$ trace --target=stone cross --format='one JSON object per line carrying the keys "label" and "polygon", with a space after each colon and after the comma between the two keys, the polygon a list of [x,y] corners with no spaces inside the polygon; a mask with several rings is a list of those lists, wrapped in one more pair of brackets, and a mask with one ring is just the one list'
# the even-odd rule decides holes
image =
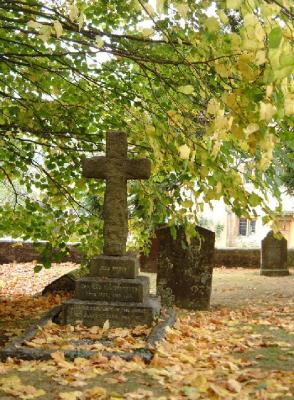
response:
{"label": "stone cross", "polygon": [[123,256],[126,252],[126,244],[128,232],[128,218],[127,195],[127,179],[146,179],[150,177],[151,165],[150,160],[146,159],[127,159],[127,135],[123,132],[114,132],[112,131],[107,133],[106,140],[106,157],[99,156],[84,160],[83,165],[83,175],[87,178],[106,179],[106,189],[104,197],[103,216],[104,214],[104,228],[103,232],[104,238],[104,246],[103,251],[105,255],[114,256]]}

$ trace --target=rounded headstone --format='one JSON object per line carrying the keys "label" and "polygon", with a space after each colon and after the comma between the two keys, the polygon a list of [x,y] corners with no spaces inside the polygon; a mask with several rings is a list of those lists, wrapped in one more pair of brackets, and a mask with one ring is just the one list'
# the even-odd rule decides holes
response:
{"label": "rounded headstone", "polygon": [[262,241],[261,246],[261,269],[260,274],[266,276],[285,276],[289,275],[289,271],[287,265],[287,241],[283,236],[281,239],[277,239],[274,235],[273,231],[270,231],[267,235]]}

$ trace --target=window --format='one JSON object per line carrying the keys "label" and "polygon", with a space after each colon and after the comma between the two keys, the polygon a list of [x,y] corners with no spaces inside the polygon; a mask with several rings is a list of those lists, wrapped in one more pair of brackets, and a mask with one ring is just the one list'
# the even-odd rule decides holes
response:
{"label": "window", "polygon": [[244,236],[248,235],[247,234],[247,220],[243,218],[240,218],[239,223],[239,235]]}
{"label": "window", "polygon": [[242,236],[248,236],[252,234],[256,233],[256,220],[251,220],[243,218],[240,218],[239,221],[239,235]]}
{"label": "window", "polygon": [[249,234],[252,234],[256,232],[256,220],[250,220],[250,230]]}

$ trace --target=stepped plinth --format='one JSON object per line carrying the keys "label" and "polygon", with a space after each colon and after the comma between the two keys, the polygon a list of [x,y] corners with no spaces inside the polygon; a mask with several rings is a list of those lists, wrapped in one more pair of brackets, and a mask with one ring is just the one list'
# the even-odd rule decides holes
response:
{"label": "stepped plinth", "polygon": [[89,264],[89,275],[78,280],[76,284],[75,297],[65,302],[58,322],[65,324],[75,324],[80,322],[87,326],[102,326],[107,319],[111,327],[133,327],[137,325],[151,325],[153,320],[160,311],[160,301],[158,297],[150,296],[149,291],[149,278],[138,276],[139,266],[138,258],[126,256],[126,243],[128,232],[127,187],[127,179],[147,179],[150,175],[150,161],[146,159],[137,160],[127,159],[127,139],[124,133],[109,132],[106,141],[106,157],[95,157],[84,161],[83,170],[84,177],[91,178],[106,179],[106,189],[104,201],[104,254],[92,259]]}

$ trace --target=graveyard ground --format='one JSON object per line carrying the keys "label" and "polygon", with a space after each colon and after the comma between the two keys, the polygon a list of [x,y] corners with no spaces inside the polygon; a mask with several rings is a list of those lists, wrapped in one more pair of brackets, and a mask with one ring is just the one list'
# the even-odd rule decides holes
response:
{"label": "graveyard ground", "polygon": [[[145,365],[138,359],[128,363],[115,356],[109,361],[99,354],[90,360],[78,358],[73,362],[65,361],[61,353],[56,352],[50,361],[32,361],[10,360],[0,364],[0,399],[5,400],[15,399],[68,400],[108,399],[211,399],[240,400],[263,399],[294,400],[294,269],[289,277],[261,277],[257,270],[236,269],[218,269],[214,271],[211,311],[205,312],[178,311],[178,320],[174,329],[168,331],[164,342],[160,343],[150,365]],[[20,333],[40,315],[52,306],[61,302],[68,294],[62,293],[43,297],[38,295],[44,286],[55,278],[72,269],[73,264],[67,263],[43,271],[38,275],[33,275],[33,264],[13,264],[0,266],[0,346],[4,345],[9,339]],[[31,347],[51,346],[66,348],[69,339],[102,335],[102,329],[63,329],[52,324],[41,331],[37,338],[26,344]],[[126,350],[140,346],[140,342],[146,331],[137,329],[131,336],[128,330],[114,330],[104,326],[104,333],[113,338],[116,350]],[[154,276],[150,276],[154,285]]]}

